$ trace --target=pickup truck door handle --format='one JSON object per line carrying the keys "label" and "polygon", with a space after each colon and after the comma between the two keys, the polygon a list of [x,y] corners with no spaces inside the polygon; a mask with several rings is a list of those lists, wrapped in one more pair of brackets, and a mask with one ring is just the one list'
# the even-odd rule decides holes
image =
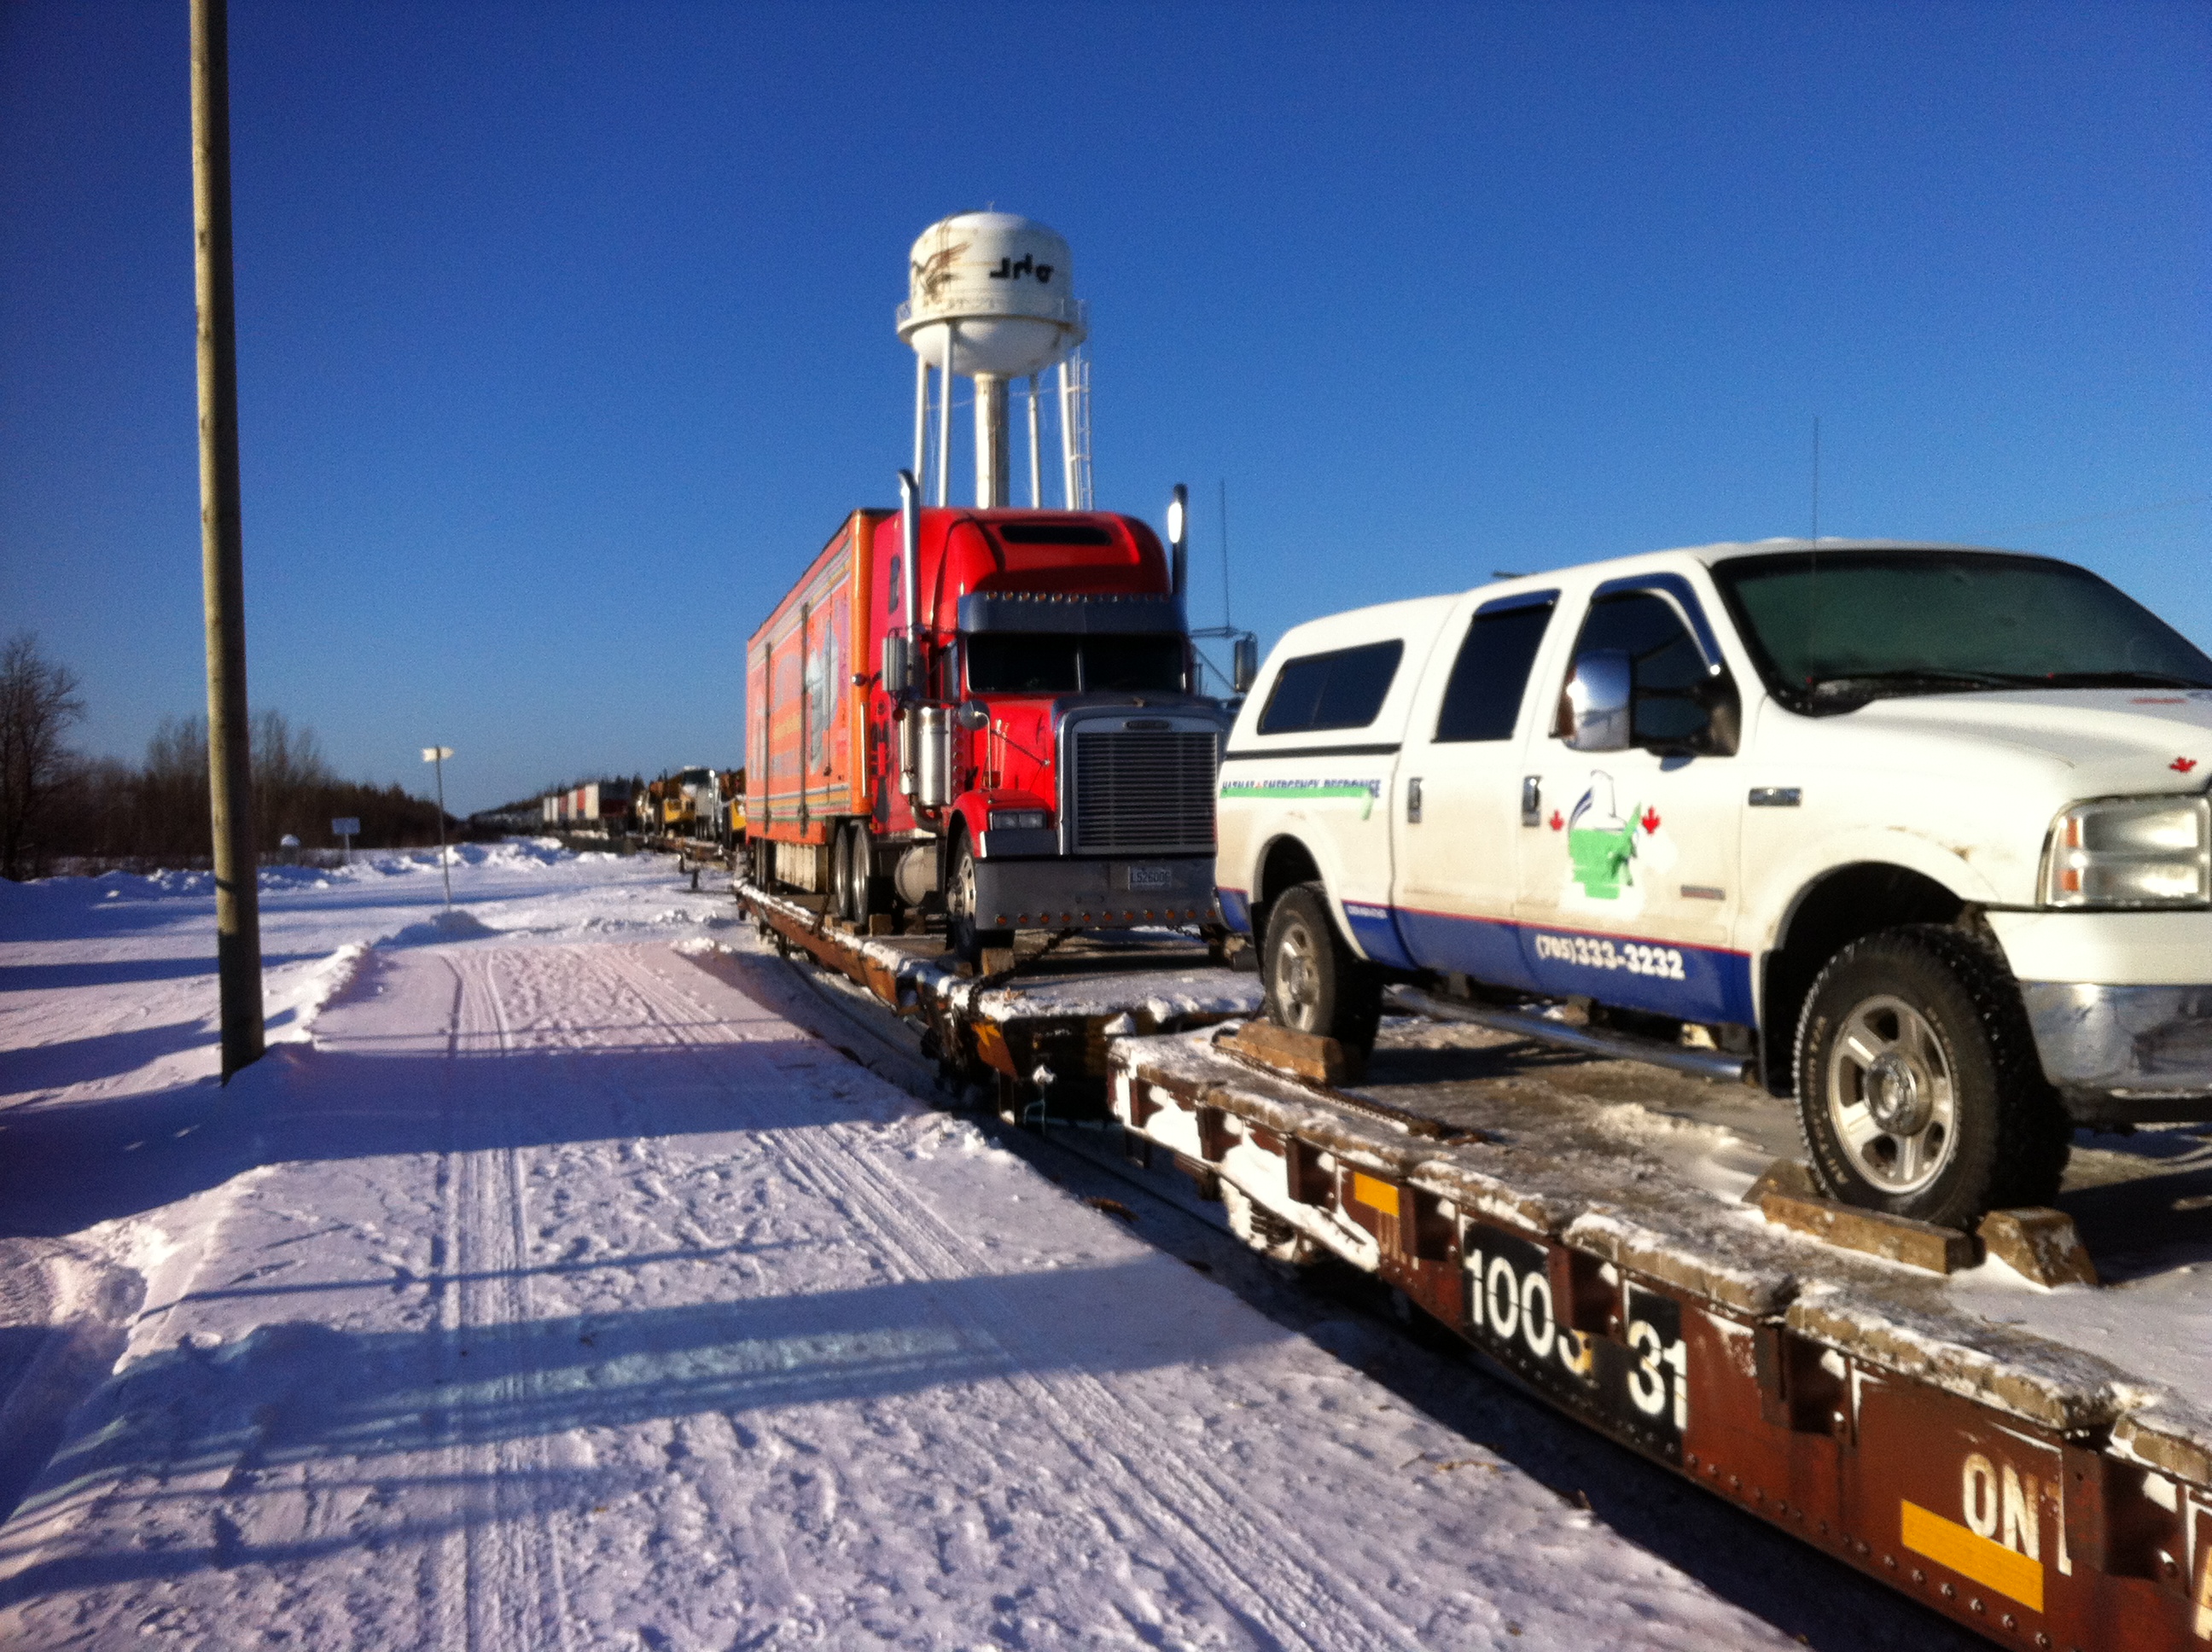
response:
{"label": "pickup truck door handle", "polygon": [[1410,777],[1407,782],[1406,810],[1408,823],[1419,823],[1422,818],[1422,780],[1419,777]]}
{"label": "pickup truck door handle", "polygon": [[1521,818],[1523,827],[1540,826],[1542,821],[1540,787],[1540,775],[1524,776],[1522,785]]}

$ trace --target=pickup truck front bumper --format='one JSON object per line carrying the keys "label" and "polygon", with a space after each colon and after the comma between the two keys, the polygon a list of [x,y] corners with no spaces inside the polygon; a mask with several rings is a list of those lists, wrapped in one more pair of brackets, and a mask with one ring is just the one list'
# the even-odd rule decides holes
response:
{"label": "pickup truck front bumper", "polygon": [[1212,856],[1079,859],[1063,858],[1009,860],[994,855],[975,862],[978,920],[990,928],[1100,928],[1188,924],[1206,921],[1212,916],[1214,864]]}
{"label": "pickup truck front bumper", "polygon": [[2171,1122],[2212,1119],[2212,985],[2124,985],[2023,981],[2020,987],[2043,1068],[2075,1121],[2086,1124]]}

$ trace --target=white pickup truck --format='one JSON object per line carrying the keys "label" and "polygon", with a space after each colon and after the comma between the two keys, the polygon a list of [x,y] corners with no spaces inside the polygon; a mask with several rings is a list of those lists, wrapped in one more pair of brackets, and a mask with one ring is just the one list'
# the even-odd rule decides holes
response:
{"label": "white pickup truck", "polygon": [[1815,1175],[1838,1199],[1948,1224],[2054,1193],[2075,1126],[2212,1119],[2212,658],[2096,575],[2056,560],[1981,550],[1802,539],[1670,550],[1333,616],[1293,629],[1274,649],[1237,720],[1220,768],[1218,878],[1224,917],[1256,938],[1273,1018],[1364,1047],[1389,983],[1425,1007],[1759,1081],[1796,1100]]}

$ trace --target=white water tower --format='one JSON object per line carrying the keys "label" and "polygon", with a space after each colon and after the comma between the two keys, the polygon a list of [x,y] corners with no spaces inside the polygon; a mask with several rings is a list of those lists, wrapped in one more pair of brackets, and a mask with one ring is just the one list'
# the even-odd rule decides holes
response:
{"label": "white water tower", "polygon": [[897,333],[917,354],[914,474],[926,483],[931,453],[930,374],[937,372],[936,502],[948,504],[953,379],[967,377],[975,381],[976,504],[987,507],[1007,505],[1011,482],[1008,459],[1009,384],[1026,377],[1031,507],[1042,506],[1038,376],[1057,367],[1064,503],[1071,510],[1091,507],[1087,364],[1076,354],[1087,336],[1084,306],[1073,296],[1070,250],[1065,240],[1045,225],[1018,215],[988,211],[956,214],[928,227],[910,250],[909,298],[897,311]]}

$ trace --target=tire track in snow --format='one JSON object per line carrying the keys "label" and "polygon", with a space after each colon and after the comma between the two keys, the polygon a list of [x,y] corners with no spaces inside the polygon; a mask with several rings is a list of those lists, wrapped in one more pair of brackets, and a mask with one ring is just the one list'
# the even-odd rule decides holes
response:
{"label": "tire track in snow", "polygon": [[[763,1132],[763,1148],[785,1160],[798,1181],[864,1230],[889,1270],[924,1288],[955,1279],[976,1287],[981,1311],[930,1291],[940,1312],[969,1334],[1005,1351],[1015,1367],[1001,1376],[1076,1461],[1101,1475],[1127,1514],[1177,1557],[1229,1612],[1264,1643],[1320,1649],[1418,1647],[1419,1635],[1384,1602],[1337,1571],[1298,1532],[1253,1505],[1205,1465],[1156,1442],[1156,1418],[1137,1415],[1112,1388],[1085,1370],[1042,1373],[1032,1368],[1048,1352],[995,1281],[992,1262],[963,1235],[898,1189],[873,1159],[873,1144],[853,1127],[830,1120],[819,1131]],[[638,994],[665,1035],[702,1057],[714,1046],[744,1042],[684,1001],[681,990],[654,975],[635,952],[592,954],[610,981]],[[806,1139],[819,1136],[834,1144],[834,1151]]]}
{"label": "tire track in snow", "polygon": [[[590,1028],[617,1028],[641,1045],[658,1029],[663,1048],[688,1054],[689,1046],[672,1032],[631,971],[592,969],[605,947],[534,949],[533,957],[552,957],[538,972],[553,989],[539,1004],[551,1038],[562,1048],[593,1050]],[[791,1462],[792,1452],[773,1430],[755,1435],[722,1412],[711,1410],[687,1420],[696,1436],[685,1449],[690,1458],[712,1458],[718,1449],[726,1481],[716,1489],[736,1501],[722,1505],[751,1510],[764,1508],[774,1490],[773,1467]],[[796,1582],[782,1533],[774,1520],[755,1520],[744,1528],[750,1544],[736,1564],[743,1571],[744,1605],[769,1617],[776,1625],[761,1649],[799,1642],[804,1632],[798,1625],[812,1620],[813,1603]],[[626,1166],[625,1181],[634,1192],[656,1202],[668,1200],[666,1187],[696,1167],[678,1167],[625,1092],[614,1103],[616,1134],[599,1152],[604,1163]],[[713,1245],[690,1224],[646,1218],[665,1244]],[[589,987],[592,1018],[580,1025],[576,1011],[580,982]],[[682,1441],[687,1424],[672,1418],[668,1446]],[[641,1184],[647,1176],[661,1181],[657,1193]],[[795,1190],[802,1187],[796,1178],[787,1178]]]}
{"label": "tire track in snow", "polygon": [[[532,1414],[543,1387],[542,1364],[506,1350],[494,1377],[480,1377],[468,1366],[471,1342],[491,1338],[520,1340],[537,1335],[528,1272],[527,1203],[523,1151],[514,1144],[514,1102],[494,1074],[491,1086],[472,1085],[462,1063],[513,1052],[516,1038],[495,974],[516,953],[489,951],[445,954],[457,984],[444,1102],[448,1143],[440,1166],[446,1284],[441,1289],[441,1360],[449,1482],[457,1488],[459,1528],[446,1545],[436,1614],[441,1644],[479,1652],[532,1652],[568,1646],[570,1618],[558,1536],[550,1524],[550,1511],[532,1505],[552,1467],[545,1437],[501,1419]],[[493,1144],[469,1150],[453,1145],[463,1105],[496,1127]],[[458,1577],[461,1598],[453,1601],[447,1585]]]}

